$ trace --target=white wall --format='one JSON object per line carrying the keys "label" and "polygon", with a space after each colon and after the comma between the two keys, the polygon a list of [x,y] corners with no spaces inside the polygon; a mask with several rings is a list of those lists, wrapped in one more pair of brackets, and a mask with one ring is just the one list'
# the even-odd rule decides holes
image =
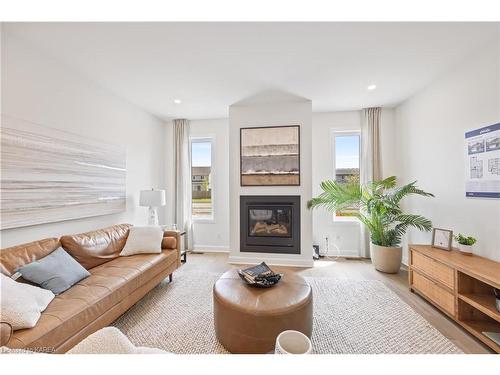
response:
{"label": "white wall", "polygon": [[212,164],[212,181],[214,213],[214,219],[210,221],[194,221],[193,225],[194,239],[194,249],[202,251],[229,251],[229,204],[228,200],[229,194],[229,130],[228,119],[215,119],[211,120],[192,120],[190,123],[190,137],[213,137]]}
{"label": "white wall", "polygon": [[[313,113],[312,142],[312,183],[313,197],[321,193],[320,184],[323,180],[334,179],[332,143],[332,131],[347,131],[352,130],[359,131],[361,127],[361,111],[346,111],[341,112]],[[326,237],[328,237],[328,254],[355,257],[360,256],[360,224],[356,221],[334,220],[333,214],[322,208],[313,210],[313,238],[314,244],[319,245],[321,254],[326,252]],[[382,174],[385,178],[396,173],[396,167],[394,149],[394,110],[383,108],[381,116],[381,154]]]}
{"label": "white wall", "polygon": [[[425,89],[396,108],[396,137],[398,164],[398,175],[407,180],[417,180],[420,187],[436,195],[435,199],[419,198],[408,200],[405,207],[409,212],[422,214],[430,218],[436,227],[448,229],[477,237],[477,254],[499,261],[500,257],[500,200],[465,198],[465,180],[466,160],[464,150],[464,133],[469,130],[500,122],[500,40],[496,40],[455,67]],[[408,237],[409,243],[431,243],[431,234],[411,230]]]}
{"label": "white wall", "polygon": [[107,142],[124,145],[127,150],[127,210],[123,213],[7,230],[1,232],[1,246],[5,247],[42,238],[97,229],[106,226],[126,222],[137,224],[147,224],[147,208],[138,207],[139,190],[151,188],[165,188],[165,145],[165,129],[161,121],[66,68],[50,57],[42,55],[35,49],[7,32],[4,27],[2,31],[2,69],[1,73],[2,113],[10,116]]}
{"label": "white wall", "polygon": [[[264,95],[230,106],[229,111],[229,181],[230,193],[229,197],[230,211],[230,262],[239,263],[253,263],[265,261],[269,264],[300,266],[312,266],[312,215],[306,206],[307,202],[311,197],[312,143],[312,104],[309,100],[286,94],[282,96],[271,97]],[[265,187],[240,187],[240,128],[260,126],[287,125],[301,125],[301,156],[300,160],[301,170],[301,186]],[[269,254],[240,252],[239,210],[240,200],[240,195],[301,195],[301,254]]]}
{"label": "white wall", "polygon": [[[320,187],[320,183],[325,180],[329,180],[334,179],[332,143],[332,138],[331,136],[333,131],[346,131],[350,130],[359,131],[361,122],[361,111],[347,111],[345,112],[319,113],[313,113],[312,143],[313,141],[312,164],[314,167],[312,171],[312,188],[313,196],[319,195],[322,191]],[[360,232],[359,223],[355,221],[334,221],[333,214],[322,208],[318,208],[313,210],[313,243],[320,246],[320,253],[326,253],[326,237],[328,237],[329,248],[328,255],[358,256],[360,245]]]}

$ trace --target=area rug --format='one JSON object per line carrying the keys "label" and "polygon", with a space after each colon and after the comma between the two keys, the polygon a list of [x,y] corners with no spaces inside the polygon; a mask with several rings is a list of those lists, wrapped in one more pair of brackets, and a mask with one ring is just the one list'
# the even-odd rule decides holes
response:
{"label": "area rug", "polygon": [[[384,354],[462,353],[459,349],[380,281],[374,280],[355,281],[327,278],[307,277],[313,290],[314,302],[314,316],[312,341],[314,354]],[[135,345],[161,348],[167,351],[180,354],[223,354],[228,353],[216,338],[213,325],[212,304],[212,286],[220,274],[183,270],[184,267],[174,274],[174,283],[162,282],[114,323]]]}

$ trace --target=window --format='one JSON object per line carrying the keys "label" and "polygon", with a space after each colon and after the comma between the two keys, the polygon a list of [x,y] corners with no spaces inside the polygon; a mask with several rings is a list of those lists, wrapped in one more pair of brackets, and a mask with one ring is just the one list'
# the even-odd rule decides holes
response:
{"label": "window", "polygon": [[[334,174],[336,181],[340,183],[347,183],[354,182],[359,184],[360,168],[360,132],[334,132],[332,137]],[[338,211],[335,214],[335,219],[352,217],[356,210],[355,208]]]}
{"label": "window", "polygon": [[192,215],[194,220],[213,220],[213,211],[212,164],[212,154],[213,138],[191,138],[191,156],[192,206]]}

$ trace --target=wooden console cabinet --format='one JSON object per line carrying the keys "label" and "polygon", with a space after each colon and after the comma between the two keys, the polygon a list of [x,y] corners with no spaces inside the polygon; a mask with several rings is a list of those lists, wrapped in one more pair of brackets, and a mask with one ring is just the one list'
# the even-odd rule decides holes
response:
{"label": "wooden console cabinet", "polygon": [[428,245],[409,245],[409,282],[410,290],[418,294],[430,302],[462,326],[473,335],[499,354],[500,346],[486,336],[481,332],[500,332],[500,313],[496,310],[494,288],[500,289],[500,263],[475,255],[469,256],[463,254],[456,250],[448,251],[435,248]]}

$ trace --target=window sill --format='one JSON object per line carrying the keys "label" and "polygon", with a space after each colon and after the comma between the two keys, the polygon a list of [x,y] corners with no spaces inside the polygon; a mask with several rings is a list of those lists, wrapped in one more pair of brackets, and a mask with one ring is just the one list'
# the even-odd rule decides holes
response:
{"label": "window sill", "polygon": [[360,223],[360,222],[357,218],[351,217],[335,217],[333,218],[333,222],[334,224],[351,225],[359,225]]}
{"label": "window sill", "polygon": [[200,217],[194,218],[193,216],[192,221],[193,223],[208,224],[215,224],[216,222],[214,218],[212,217]]}

